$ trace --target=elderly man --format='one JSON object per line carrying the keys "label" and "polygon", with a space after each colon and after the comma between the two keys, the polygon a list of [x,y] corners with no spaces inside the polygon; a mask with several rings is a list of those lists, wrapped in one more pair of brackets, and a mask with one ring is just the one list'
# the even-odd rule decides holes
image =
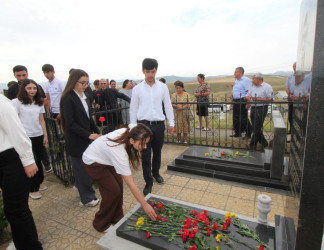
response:
{"label": "elderly man", "polygon": [[250,116],[252,123],[252,128],[253,134],[252,138],[250,142],[250,150],[256,150],[257,145],[258,141],[262,145],[262,149],[268,146],[268,143],[263,134],[262,129],[265,118],[267,114],[268,108],[268,102],[272,101],[273,95],[273,90],[271,86],[264,81],[264,77],[261,73],[257,73],[252,76],[252,81],[253,85],[245,97],[248,103],[246,106],[247,110],[251,105],[251,112]]}
{"label": "elderly man", "polygon": [[251,125],[248,119],[248,112],[246,108],[245,109],[246,104],[244,99],[247,93],[250,89],[252,84],[250,79],[244,76],[244,67],[236,67],[234,74],[236,80],[233,87],[233,93],[231,96],[234,102],[233,107],[233,122],[234,134],[230,137],[241,137],[241,132],[246,132],[244,139],[251,138]]}

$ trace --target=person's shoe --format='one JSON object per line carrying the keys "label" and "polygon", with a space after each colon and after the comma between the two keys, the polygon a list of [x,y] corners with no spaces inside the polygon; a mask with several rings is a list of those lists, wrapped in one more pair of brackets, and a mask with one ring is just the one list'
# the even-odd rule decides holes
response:
{"label": "person's shoe", "polygon": [[154,185],[150,184],[146,183],[146,184],[143,191],[144,196],[145,196],[150,193],[151,193],[152,189],[152,186]]}
{"label": "person's shoe", "polygon": [[52,171],[52,167],[50,163],[48,166],[45,166],[45,172],[48,173]]}
{"label": "person's shoe", "polygon": [[39,191],[35,192],[30,192],[29,195],[32,199],[40,199],[42,196]]}
{"label": "person's shoe", "polygon": [[250,150],[256,150],[256,146],[254,145],[250,145]]}
{"label": "person's shoe", "polygon": [[47,186],[46,186],[42,184],[41,184],[39,188],[39,191],[42,191],[47,190]]}
{"label": "person's shoe", "polygon": [[78,189],[74,184],[73,189],[73,190],[78,191]]}
{"label": "person's shoe", "polygon": [[205,128],[203,129],[201,130],[203,131],[210,131],[210,128]]}
{"label": "person's shoe", "polygon": [[230,135],[230,137],[241,137],[241,135],[239,134],[232,134],[234,135]]}
{"label": "person's shoe", "polygon": [[242,137],[242,141],[243,140],[251,139],[251,135],[244,135],[246,136]]}
{"label": "person's shoe", "polygon": [[268,147],[268,142],[266,142],[262,144],[263,149],[264,148]]}
{"label": "person's shoe", "polygon": [[163,183],[164,181],[163,177],[158,174],[154,176],[153,176],[158,183]]}
{"label": "person's shoe", "polygon": [[188,144],[188,142],[186,141],[182,142],[185,144]]}
{"label": "person's shoe", "polygon": [[201,129],[201,127],[199,126],[197,126],[196,129]]}
{"label": "person's shoe", "polygon": [[80,200],[80,204],[88,207],[93,207],[97,205],[98,205],[98,204],[100,201],[100,199],[96,199],[94,200],[93,200],[85,204],[83,204]]}

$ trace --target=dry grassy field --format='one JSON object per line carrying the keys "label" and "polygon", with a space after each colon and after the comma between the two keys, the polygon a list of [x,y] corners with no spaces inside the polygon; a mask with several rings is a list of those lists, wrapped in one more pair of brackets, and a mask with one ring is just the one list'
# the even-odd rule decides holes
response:
{"label": "dry grassy field", "polygon": [[[213,97],[218,99],[219,101],[219,98],[224,98],[225,96],[229,96],[232,92],[232,84],[233,86],[235,80],[233,76],[229,76],[227,77],[223,77],[211,79],[207,80],[211,87],[211,91],[213,95]],[[283,90],[286,88],[284,87],[287,77],[280,76],[266,75],[264,81],[271,85],[273,89],[275,95],[279,90]],[[185,90],[193,97],[194,92],[198,84],[197,80],[196,82],[186,82],[184,83],[185,87]],[[171,83],[169,83],[168,86],[170,93],[174,93],[175,91],[174,85]],[[251,76],[247,74],[247,77],[251,78]]]}

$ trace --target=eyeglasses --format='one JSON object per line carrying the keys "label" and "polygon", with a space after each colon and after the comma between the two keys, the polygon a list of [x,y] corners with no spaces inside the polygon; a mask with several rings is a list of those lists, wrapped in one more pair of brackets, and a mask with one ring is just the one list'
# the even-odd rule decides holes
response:
{"label": "eyeglasses", "polygon": [[82,85],[84,86],[89,85],[89,82],[85,82],[77,81],[78,82]]}

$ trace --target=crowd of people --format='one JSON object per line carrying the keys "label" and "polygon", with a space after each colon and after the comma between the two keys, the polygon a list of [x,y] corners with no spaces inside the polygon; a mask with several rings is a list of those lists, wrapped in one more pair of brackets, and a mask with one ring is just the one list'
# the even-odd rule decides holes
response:
{"label": "crowd of people", "polygon": [[[145,58],[142,63],[143,81],[138,84],[127,79],[123,82],[122,89],[118,91],[114,80],[102,79],[93,81],[94,91],[89,84],[89,75],[82,69],[71,69],[66,83],[56,77],[54,67],[49,64],[43,65],[42,70],[48,80],[43,88],[29,77],[26,66],[18,65],[12,69],[17,82],[9,82],[7,96],[12,102],[0,94],[1,110],[0,138],[4,143],[0,145],[0,180],[6,216],[11,226],[13,239],[17,249],[28,246],[28,249],[42,249],[28,204],[28,196],[34,199],[40,199],[43,195],[39,192],[47,189],[43,184],[44,176],[42,161],[47,153],[45,147],[48,141],[44,115],[58,120],[64,132],[67,153],[71,158],[72,167],[75,180],[74,184],[79,193],[81,205],[92,207],[100,204],[99,210],[96,214],[93,223],[94,228],[101,232],[118,222],[123,216],[123,180],[127,184],[134,196],[143,207],[150,219],[155,220],[155,210],[145,201],[144,196],[152,191],[154,180],[160,184],[165,181],[160,174],[161,158],[165,129],[165,120],[168,119],[168,130],[170,134],[177,133],[177,142],[188,143],[188,134],[190,130],[190,96],[185,90],[184,82],[178,81],[174,83],[176,92],[170,95],[165,79],[156,80],[158,63],[155,59]],[[250,139],[250,149],[255,150],[259,142],[264,149],[268,144],[262,132],[262,128],[269,104],[273,98],[273,88],[265,82],[262,73],[253,73],[252,80],[244,75],[244,67],[237,67],[234,72],[235,80],[231,97],[233,101],[233,137],[241,137],[245,132],[245,139]],[[205,80],[205,74],[197,74],[198,85],[193,95],[197,100],[197,114],[199,118],[199,126],[195,128],[209,132],[208,107],[211,87]],[[286,90],[290,100],[297,100],[308,101],[310,89],[310,76],[305,77],[303,72],[294,69],[294,74],[287,79]],[[133,180],[131,169],[138,169],[141,161],[144,179],[146,184],[142,192],[136,186]],[[102,201],[98,199],[92,186],[93,181],[97,182]],[[101,135],[98,125],[108,126],[108,134]],[[100,120],[101,114],[107,111],[107,121]],[[297,108],[299,104],[292,104],[289,110]],[[125,126],[118,128],[120,119]],[[250,120],[247,113],[251,107]],[[92,116],[93,110],[98,115]],[[45,171],[49,170],[44,163]],[[16,185],[10,185],[13,180]],[[205,121],[205,128],[203,124],[203,117]]]}

